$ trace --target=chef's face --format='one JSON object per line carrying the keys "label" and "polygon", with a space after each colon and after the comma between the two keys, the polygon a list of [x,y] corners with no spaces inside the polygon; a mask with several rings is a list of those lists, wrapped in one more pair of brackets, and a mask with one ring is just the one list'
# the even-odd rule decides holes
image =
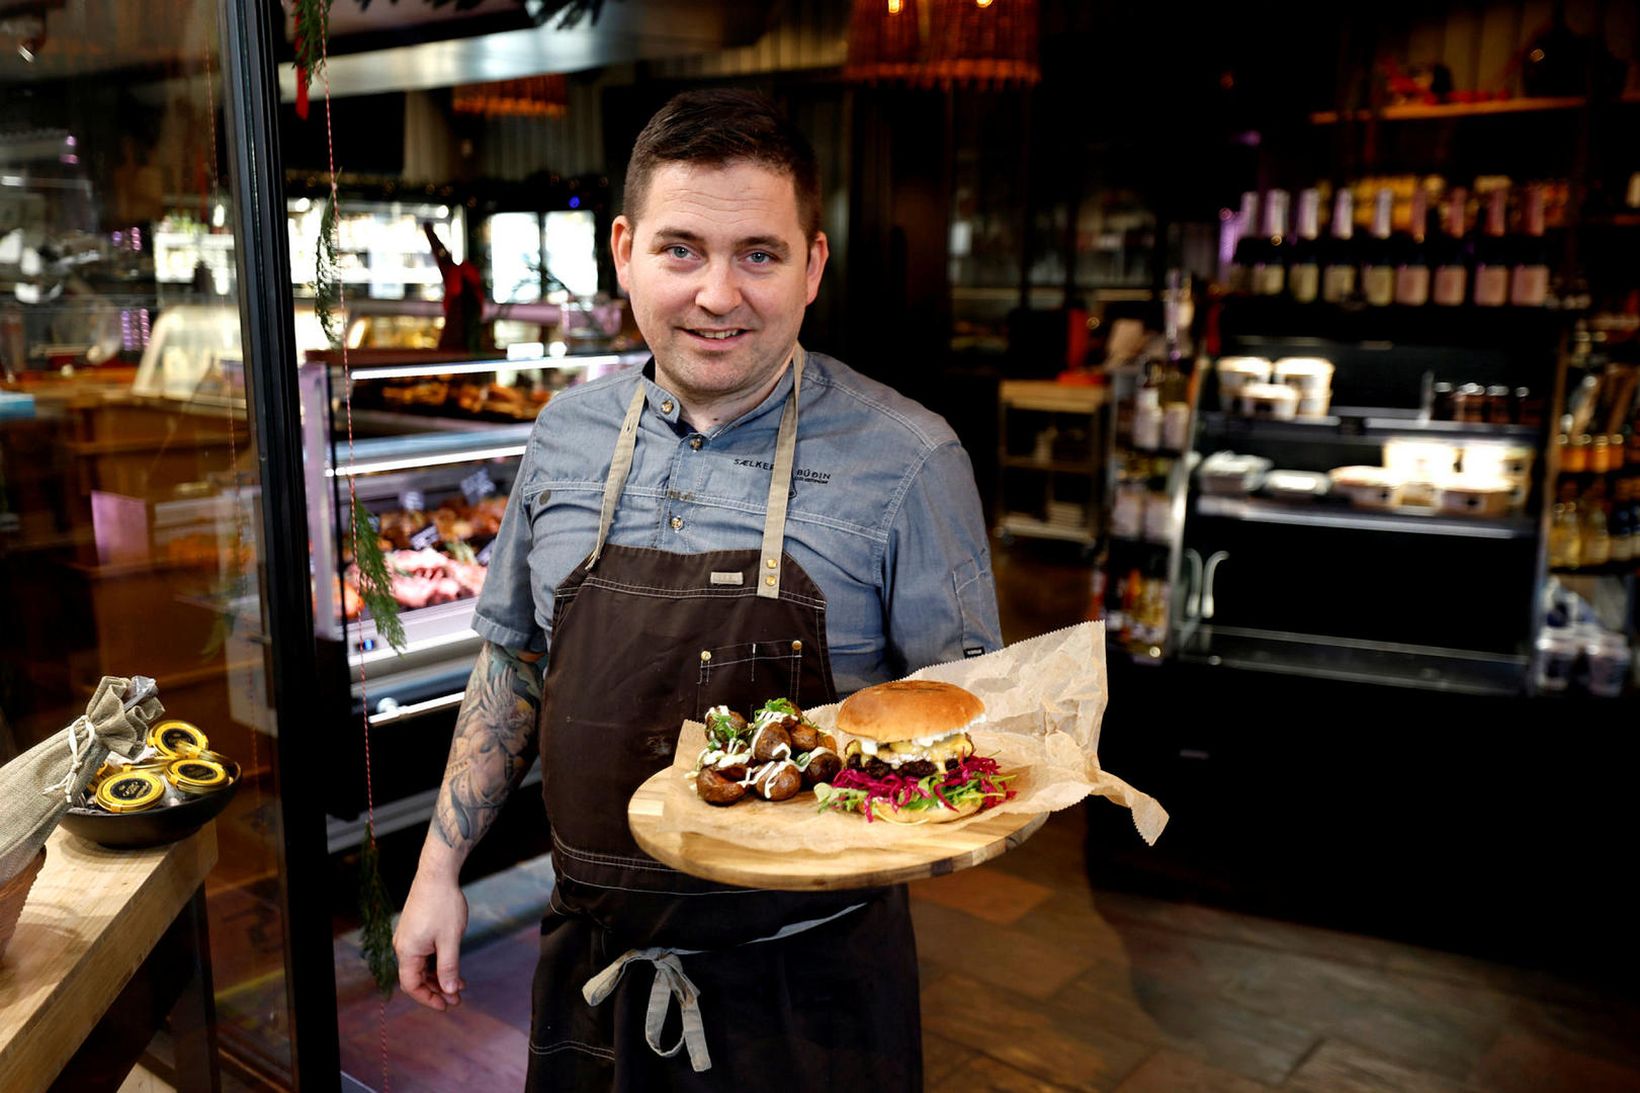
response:
{"label": "chef's face", "polygon": [[619,282],[630,295],[634,316],[656,362],[657,382],[678,394],[688,407],[745,409],[771,387],[795,345],[806,305],[815,299],[829,250],[823,233],[808,241],[800,221],[792,177],[749,161],[715,167],[669,163],[652,172],[648,194],[631,202],[640,211],[637,223],[622,215],[613,223],[612,246]]}

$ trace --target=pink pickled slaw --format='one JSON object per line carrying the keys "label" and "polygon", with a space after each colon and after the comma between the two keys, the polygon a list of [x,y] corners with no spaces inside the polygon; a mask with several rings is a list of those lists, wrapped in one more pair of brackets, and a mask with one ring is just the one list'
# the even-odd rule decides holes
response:
{"label": "pink pickled slaw", "polygon": [[980,812],[1015,796],[1015,792],[1005,786],[1012,776],[1001,774],[996,759],[971,755],[957,760],[954,767],[920,779],[893,773],[876,779],[861,770],[846,768],[831,779],[832,791],[821,805],[823,809],[863,812],[868,822],[874,821],[874,802],[885,801],[896,811],[912,808],[946,807],[954,811],[960,806],[953,799],[965,804],[976,796],[982,798]]}

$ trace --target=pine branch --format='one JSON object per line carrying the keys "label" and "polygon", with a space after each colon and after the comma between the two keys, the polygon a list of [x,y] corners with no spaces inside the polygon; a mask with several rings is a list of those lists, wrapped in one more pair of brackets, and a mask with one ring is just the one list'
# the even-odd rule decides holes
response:
{"label": "pine branch", "polygon": [[294,6],[297,24],[297,31],[295,43],[295,64],[306,71],[308,79],[317,77],[323,68],[328,37],[328,17],[332,0],[296,0]]}
{"label": "pine branch", "polygon": [[337,231],[337,209],[333,196],[327,203],[321,219],[315,250],[315,312],[327,340],[333,349],[339,349],[342,344],[343,333],[341,323],[341,292],[337,269],[336,235]]}
{"label": "pine branch", "polygon": [[378,850],[372,832],[367,829],[361,849],[360,872],[361,950],[379,990],[385,995],[391,995],[398,981],[398,967],[392,944],[392,906],[381,874]]}
{"label": "pine branch", "polygon": [[370,523],[370,516],[362,501],[355,497],[352,518],[352,554],[359,573],[359,588],[360,596],[374,621],[378,633],[395,650],[402,653],[407,643],[399,612],[399,605],[392,591],[392,579],[379,541]]}

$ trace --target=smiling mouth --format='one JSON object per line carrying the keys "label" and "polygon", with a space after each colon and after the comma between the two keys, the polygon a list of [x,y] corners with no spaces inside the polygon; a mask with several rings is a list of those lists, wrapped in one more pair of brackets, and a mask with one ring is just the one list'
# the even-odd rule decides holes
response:
{"label": "smiling mouth", "polygon": [[689,332],[695,336],[710,340],[727,340],[745,332],[743,329],[735,328],[736,329],[717,330],[690,329]]}

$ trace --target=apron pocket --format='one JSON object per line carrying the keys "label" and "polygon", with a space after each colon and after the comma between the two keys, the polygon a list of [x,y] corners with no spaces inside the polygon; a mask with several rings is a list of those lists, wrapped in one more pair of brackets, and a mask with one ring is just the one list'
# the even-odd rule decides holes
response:
{"label": "apron pocket", "polygon": [[766,641],[747,642],[701,650],[698,669],[695,720],[703,720],[707,710],[716,705],[726,705],[749,718],[758,706],[771,699],[785,697],[801,707],[803,703],[801,689],[803,657],[812,654],[801,640],[778,639]]}

